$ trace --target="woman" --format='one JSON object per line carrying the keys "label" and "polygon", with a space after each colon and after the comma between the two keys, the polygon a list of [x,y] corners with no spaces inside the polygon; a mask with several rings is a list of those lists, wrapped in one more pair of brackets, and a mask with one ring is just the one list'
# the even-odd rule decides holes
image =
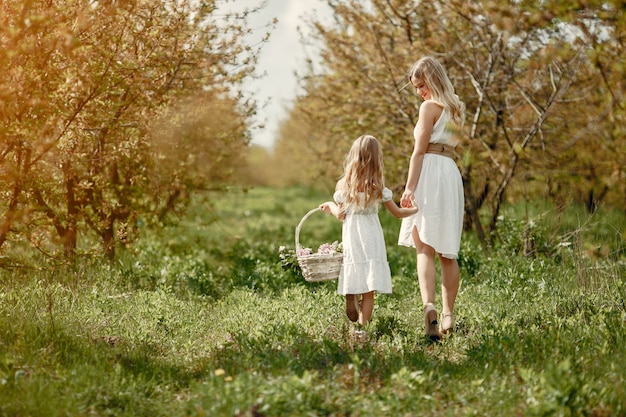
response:
{"label": "woman", "polygon": [[[407,181],[401,200],[401,207],[411,207],[414,203],[419,209],[417,214],[403,219],[399,237],[398,245],[416,247],[417,271],[423,307],[426,335],[433,340],[439,340],[442,333],[452,332],[454,325],[454,304],[459,288],[460,273],[457,258],[460,246],[464,209],[463,185],[459,170],[453,158],[454,148],[451,144],[452,125],[462,126],[464,118],[464,105],[454,93],[454,89],[444,69],[436,59],[426,56],[416,62],[410,71],[409,80],[424,101],[419,108],[418,121],[414,129],[415,146],[410,161]],[[439,324],[435,305],[435,292],[436,280],[435,253],[439,258],[442,274],[442,313]]]}

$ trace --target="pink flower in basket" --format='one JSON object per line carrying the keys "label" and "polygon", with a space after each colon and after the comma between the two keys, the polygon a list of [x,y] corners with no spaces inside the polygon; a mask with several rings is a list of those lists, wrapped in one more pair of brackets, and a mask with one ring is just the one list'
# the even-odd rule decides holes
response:
{"label": "pink flower in basket", "polygon": [[342,245],[337,241],[329,244],[325,243],[321,245],[316,253],[312,253],[311,249],[307,248],[301,248],[299,242],[299,235],[303,222],[312,214],[320,211],[319,207],[315,207],[306,214],[301,220],[295,230],[295,242],[296,250],[294,251],[297,257],[297,265],[306,281],[310,282],[331,280],[339,277],[343,260],[342,249]]}
{"label": "pink flower in basket", "polygon": [[329,243],[325,243],[319,246],[318,253],[323,254],[331,254],[331,246]]}
{"label": "pink flower in basket", "polygon": [[306,248],[298,247],[296,253],[297,256],[302,256],[311,255],[312,253],[312,249],[310,248]]}
{"label": "pink flower in basket", "polygon": [[317,253],[322,254],[332,254],[341,253],[342,251],[342,244],[337,241],[336,241],[332,243],[325,243],[321,245],[320,246]]}

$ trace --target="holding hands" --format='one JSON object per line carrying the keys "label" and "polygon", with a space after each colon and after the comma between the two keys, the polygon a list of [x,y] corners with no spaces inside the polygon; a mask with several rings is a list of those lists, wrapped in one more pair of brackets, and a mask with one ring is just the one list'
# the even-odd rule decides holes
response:
{"label": "holding hands", "polygon": [[417,207],[415,203],[414,204],[415,195],[414,197],[414,192],[408,189],[405,189],[402,195],[400,203],[401,207],[406,208],[410,208],[414,207],[416,208],[415,212],[417,212]]}

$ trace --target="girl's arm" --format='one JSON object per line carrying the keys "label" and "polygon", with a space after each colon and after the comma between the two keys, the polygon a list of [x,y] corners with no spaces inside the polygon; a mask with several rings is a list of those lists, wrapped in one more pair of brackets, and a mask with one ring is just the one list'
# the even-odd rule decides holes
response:
{"label": "girl's arm", "polygon": [[433,128],[437,118],[440,116],[443,110],[441,106],[433,101],[427,100],[420,106],[418,120],[416,128],[416,138],[413,152],[410,159],[408,176],[404,191],[401,198],[401,207],[411,207],[414,197],[414,192],[417,187],[421,171],[424,156],[428,147]]}
{"label": "girl's arm", "polygon": [[414,214],[418,212],[418,208],[413,206],[405,208],[400,207],[392,200],[382,203],[390,212],[393,216],[400,219],[401,218],[407,217]]}
{"label": "girl's arm", "polygon": [[328,201],[320,205],[319,207],[322,212],[334,215],[336,218],[342,221],[345,219],[345,212],[340,205],[338,205],[332,201]]}

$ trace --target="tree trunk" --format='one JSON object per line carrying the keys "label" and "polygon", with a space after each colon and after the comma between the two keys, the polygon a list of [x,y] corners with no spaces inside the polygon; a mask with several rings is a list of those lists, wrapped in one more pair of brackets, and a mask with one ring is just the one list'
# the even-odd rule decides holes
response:
{"label": "tree trunk", "polygon": [[470,176],[471,167],[464,169],[462,173],[465,201],[466,218],[464,221],[464,229],[471,229],[473,227],[482,246],[486,248],[486,240],[478,212],[479,205],[477,205],[471,191],[471,174]]}
{"label": "tree trunk", "polygon": [[[22,152],[18,148],[17,155],[17,159],[18,171],[16,175],[10,202],[7,209],[4,220],[0,226],[0,247],[1,249],[7,239],[12,226],[15,214],[17,210],[19,197],[22,191],[21,175],[20,173],[22,165]],[[31,153],[27,152],[27,159]]]}
{"label": "tree trunk", "polygon": [[105,224],[101,234],[102,242],[103,240],[103,250],[105,257],[111,260],[115,257],[115,238],[114,221],[110,216],[105,222]]}
{"label": "tree trunk", "polygon": [[74,257],[77,245],[77,224],[78,208],[76,204],[74,188],[75,184],[75,176],[72,171],[71,166],[71,161],[69,160],[62,164],[62,169],[64,174],[66,186],[66,194],[67,224],[64,232],[61,238],[63,243],[64,253],[66,257]]}

